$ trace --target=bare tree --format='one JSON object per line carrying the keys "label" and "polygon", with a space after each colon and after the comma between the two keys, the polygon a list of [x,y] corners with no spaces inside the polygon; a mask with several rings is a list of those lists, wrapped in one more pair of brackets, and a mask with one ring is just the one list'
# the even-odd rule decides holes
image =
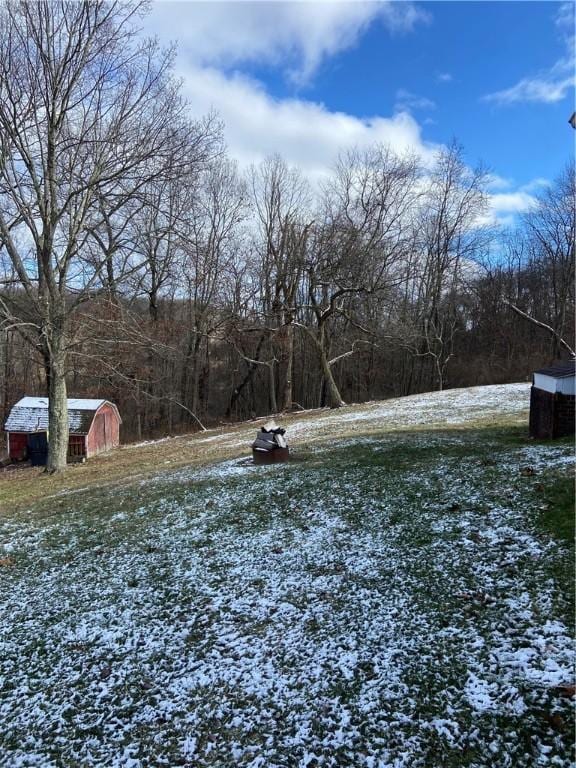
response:
{"label": "bare tree", "polygon": [[[333,368],[339,361],[354,354],[367,333],[358,316],[357,307],[359,299],[370,300],[377,296],[381,298],[406,279],[407,253],[410,211],[418,193],[416,183],[418,168],[415,158],[398,156],[386,147],[376,146],[368,150],[349,152],[340,159],[333,179],[325,188],[324,213],[308,249],[306,265],[306,300],[300,324],[315,345],[331,408],[345,404],[333,374]],[[336,319],[343,320],[358,333],[349,349],[331,356],[331,329]]]}
{"label": "bare tree", "polygon": [[525,320],[546,331],[551,339],[551,358],[559,357],[563,350],[574,357],[574,308],[576,213],[576,180],[574,163],[572,161],[564,170],[557,180],[539,196],[535,207],[525,215],[522,229],[514,238],[507,241],[508,252],[519,260],[523,269],[531,275],[539,274],[539,291],[507,296],[506,302],[510,308]]}
{"label": "bare tree", "polygon": [[475,269],[475,262],[483,252],[488,242],[488,232],[482,222],[486,212],[487,199],[485,191],[486,171],[480,166],[472,170],[464,163],[463,150],[459,145],[453,144],[438,154],[435,165],[426,181],[418,214],[415,219],[416,232],[414,240],[418,261],[417,295],[415,303],[417,333],[420,337],[415,350],[417,357],[431,360],[433,367],[433,379],[437,389],[442,390],[444,386],[446,369],[454,351],[455,335],[459,327],[458,303],[465,281]]}
{"label": "bare tree", "polygon": [[[311,204],[311,195],[307,183],[297,169],[289,167],[279,155],[268,157],[258,168],[252,168],[251,176],[253,199],[259,233],[257,244],[257,251],[260,257],[260,268],[262,313],[265,326],[275,328],[274,332],[263,330],[263,334],[272,340],[272,352],[266,365],[268,370],[270,406],[273,413],[278,410],[278,398],[282,411],[292,408],[293,394],[294,339],[295,300],[304,265],[306,243],[311,223],[305,220]],[[275,363],[280,367],[280,398],[277,397]]]}
{"label": "bare tree", "polygon": [[102,200],[113,209],[142,189],[151,179],[161,177],[166,166],[174,169],[175,135],[185,141],[186,131],[182,130],[185,106],[170,73],[172,54],[159,52],[156,44],[137,37],[137,24],[144,6],[136,2],[53,2],[19,3],[8,0],[0,8],[0,240],[7,272],[14,269],[30,308],[20,327],[23,337],[43,350],[48,377],[49,411],[49,440],[48,471],[62,470],[66,463],[68,432],[66,377],[70,340],[70,318],[100,282],[101,264],[95,265],[88,244],[90,233],[102,224]]}
{"label": "bare tree", "polygon": [[[223,157],[210,166],[203,176],[190,212],[187,233],[182,242],[183,255],[181,278],[185,288],[185,348],[181,376],[182,395],[196,414],[200,407],[200,385],[203,377],[207,379],[209,368],[209,353],[211,340],[229,320],[228,314],[224,309],[224,291],[234,262],[239,262],[239,228],[246,215],[247,191],[234,163]],[[203,351],[204,363],[200,363]]]}

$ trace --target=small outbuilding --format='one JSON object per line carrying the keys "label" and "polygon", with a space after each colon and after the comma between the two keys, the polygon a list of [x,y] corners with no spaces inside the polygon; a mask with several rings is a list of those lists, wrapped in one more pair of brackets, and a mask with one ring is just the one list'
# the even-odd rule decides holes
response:
{"label": "small outbuilding", "polygon": [[548,367],[540,369],[534,372],[531,393],[529,430],[532,437],[543,439],[562,437],[575,434],[576,365],[575,360],[557,362]]}
{"label": "small outbuilding", "polygon": [[[121,417],[115,404],[103,399],[86,399],[68,398],[69,431],[68,458],[70,462],[83,460],[118,446]],[[4,425],[4,429],[7,434],[9,458],[16,461],[30,458],[34,464],[41,465],[46,463],[48,426],[48,399],[40,397],[24,397],[14,405]]]}

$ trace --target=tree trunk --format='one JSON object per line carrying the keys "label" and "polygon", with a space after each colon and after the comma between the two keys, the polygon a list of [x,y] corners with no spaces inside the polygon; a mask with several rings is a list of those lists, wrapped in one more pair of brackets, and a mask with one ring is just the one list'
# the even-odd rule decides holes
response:
{"label": "tree trunk", "polygon": [[269,394],[270,412],[275,415],[278,411],[276,394],[275,367],[273,362],[267,364],[269,379]]}
{"label": "tree trunk", "polygon": [[[238,386],[234,388],[225,414],[225,418],[230,418],[235,407],[238,401],[242,391],[248,384],[252,385],[254,375],[259,366],[256,362],[249,362],[247,365],[247,372],[243,379]],[[254,356],[254,360],[259,362],[261,349],[266,337],[265,333],[260,337]],[[254,410],[253,403],[254,394],[252,386],[251,393],[252,403],[250,410]]]}
{"label": "tree trunk", "polygon": [[439,358],[440,357],[436,357],[435,360],[437,372],[437,391],[443,391],[444,386],[443,367]]}
{"label": "tree trunk", "polygon": [[192,383],[191,409],[193,413],[197,413],[199,409],[200,391],[201,366],[200,363],[200,351],[202,338],[198,335],[195,337],[194,346],[191,358],[193,368]]}
{"label": "tree trunk", "polygon": [[287,411],[291,410],[293,401],[293,383],[294,351],[294,329],[292,325],[288,325],[285,329],[286,336],[285,345],[285,353],[286,359],[284,384],[281,403],[282,411]]}
{"label": "tree trunk", "polygon": [[198,412],[203,416],[209,411],[210,380],[211,373],[210,344],[209,339],[206,339],[204,347],[204,361],[201,368],[198,386]]}
{"label": "tree trunk", "polygon": [[156,287],[152,287],[149,292],[149,316],[153,323],[157,322],[159,317],[158,310],[158,295]]}
{"label": "tree trunk", "polygon": [[325,351],[322,345],[318,345],[320,361],[328,395],[329,406],[332,408],[338,408],[343,406],[346,404],[343,400],[335,380]]}
{"label": "tree trunk", "polygon": [[187,403],[189,400],[189,374],[192,356],[194,351],[195,336],[192,331],[188,331],[187,336],[186,351],[183,357],[180,379],[180,395],[183,403]]}
{"label": "tree trunk", "polygon": [[8,332],[3,329],[0,329],[0,412],[2,415],[2,419],[3,423],[6,415],[6,408],[8,384],[7,366],[7,362],[9,358],[8,351]]}
{"label": "tree trunk", "polygon": [[326,392],[327,388],[326,385],[326,381],[324,377],[320,377],[320,384],[317,405],[318,408],[324,408],[326,405]]}
{"label": "tree trunk", "polygon": [[110,249],[106,255],[105,261],[106,273],[106,285],[111,303],[115,305],[118,303],[118,299],[116,289],[116,277],[114,271],[114,250]]}
{"label": "tree trunk", "polygon": [[66,370],[66,354],[63,348],[63,339],[53,338],[50,365],[49,387],[48,428],[48,456],[46,468],[46,472],[53,473],[62,471],[66,468],[69,436],[69,424],[67,402],[67,391],[65,374]]}

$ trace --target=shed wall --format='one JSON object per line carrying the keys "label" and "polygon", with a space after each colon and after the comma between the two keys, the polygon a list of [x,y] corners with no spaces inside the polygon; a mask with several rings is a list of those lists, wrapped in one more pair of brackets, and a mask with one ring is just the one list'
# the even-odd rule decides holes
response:
{"label": "shed wall", "polygon": [[533,385],[531,392],[530,415],[530,436],[541,439],[551,439],[575,434],[575,406],[576,398],[572,395],[565,395],[561,393],[549,393]]}
{"label": "shed wall", "polygon": [[119,445],[119,419],[115,408],[108,404],[104,404],[96,413],[86,439],[87,455],[89,457],[111,449]]}
{"label": "shed wall", "polygon": [[68,461],[78,461],[86,456],[86,436],[82,435],[69,435],[68,448]]}
{"label": "shed wall", "polygon": [[[28,458],[29,451],[28,450],[29,444],[28,440],[30,433],[14,433],[8,433],[8,454],[11,459],[15,461],[19,461]],[[85,440],[85,436],[81,435],[69,435],[68,450],[68,459],[73,460],[86,455]]]}
{"label": "shed wall", "polygon": [[552,393],[558,392],[567,395],[576,395],[576,380],[575,376],[556,377],[543,374],[535,373],[533,379],[534,386],[541,390]]}
{"label": "shed wall", "polygon": [[27,433],[8,433],[8,451],[10,459],[18,461],[25,459],[27,455]]}
{"label": "shed wall", "polygon": [[533,385],[540,390],[551,393],[556,393],[556,380],[552,377],[541,374],[535,373],[533,379]]}
{"label": "shed wall", "polygon": [[565,395],[576,395],[576,377],[566,377],[558,380],[559,386],[558,391]]}

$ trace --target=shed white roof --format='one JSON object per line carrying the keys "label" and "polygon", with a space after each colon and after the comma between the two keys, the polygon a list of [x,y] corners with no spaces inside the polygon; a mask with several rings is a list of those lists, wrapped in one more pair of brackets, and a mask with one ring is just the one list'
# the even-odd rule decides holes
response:
{"label": "shed white roof", "polygon": [[537,370],[533,373],[548,376],[555,378],[564,378],[576,376],[576,360],[572,359],[565,361],[557,361],[550,366]]}
{"label": "shed white roof", "polygon": [[[42,397],[24,397],[14,405],[4,425],[4,430],[8,432],[27,432],[46,431],[48,427],[48,398]],[[91,399],[67,398],[68,410],[69,430],[70,434],[88,434],[96,412],[102,405],[110,402],[104,399]],[[116,406],[110,403],[118,415],[121,422]]]}
{"label": "shed white roof", "polygon": [[[93,411],[97,409],[107,401],[103,399],[89,399],[67,398],[68,409]],[[48,398],[42,397],[34,397],[26,396],[16,403],[14,407],[35,408],[48,408]]]}

